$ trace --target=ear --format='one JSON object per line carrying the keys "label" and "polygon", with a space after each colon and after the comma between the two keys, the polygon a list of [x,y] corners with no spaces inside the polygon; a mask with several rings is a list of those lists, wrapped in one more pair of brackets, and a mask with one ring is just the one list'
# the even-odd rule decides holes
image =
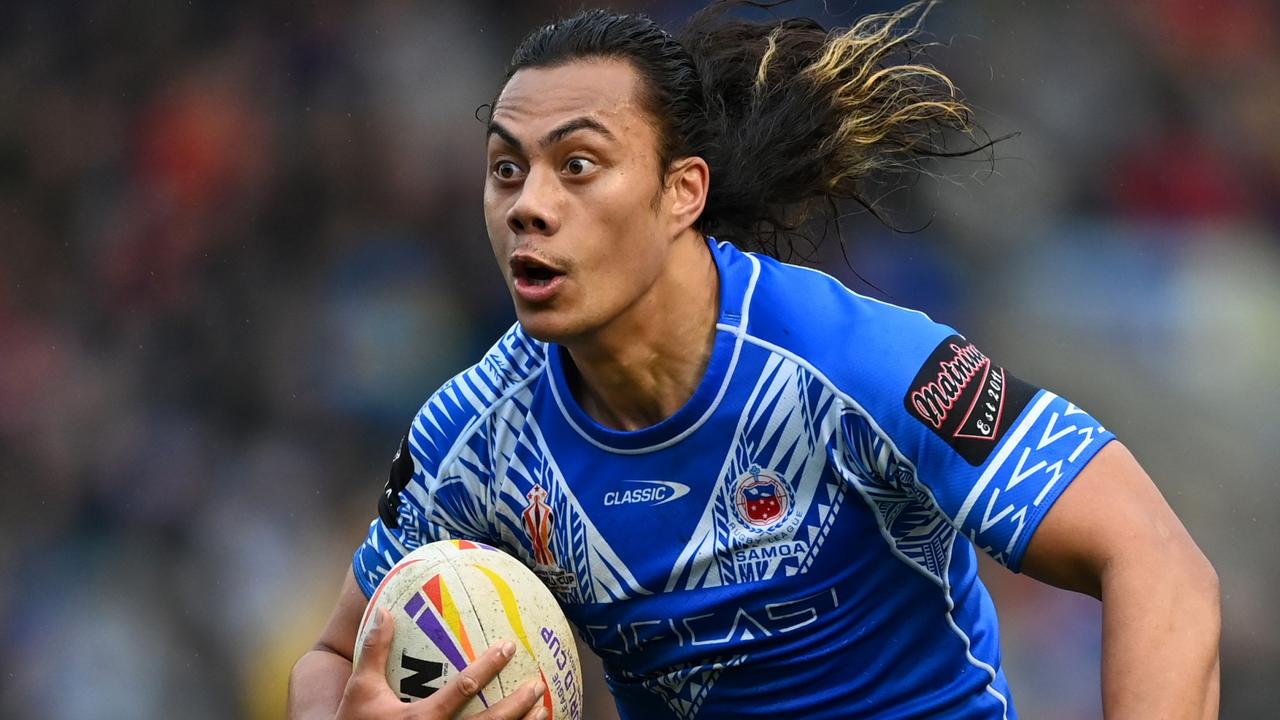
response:
{"label": "ear", "polygon": [[673,162],[666,176],[665,187],[668,214],[678,232],[693,225],[703,212],[709,189],[709,168],[704,158],[693,156],[679,159]]}

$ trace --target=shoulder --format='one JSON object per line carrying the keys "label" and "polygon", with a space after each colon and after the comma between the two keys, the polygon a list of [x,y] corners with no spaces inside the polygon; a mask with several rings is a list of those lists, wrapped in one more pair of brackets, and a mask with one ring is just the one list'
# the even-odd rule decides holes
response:
{"label": "shoulder", "polygon": [[[494,531],[489,514],[487,461],[483,456],[485,419],[507,406],[540,376],[545,363],[545,345],[529,338],[517,324],[505,333],[477,363],[447,381],[422,405],[402,440],[378,503],[378,519],[371,523],[366,540],[353,558],[353,572],[367,598],[392,566],[410,550],[436,540],[464,538],[493,542]],[[462,463],[455,462],[469,447],[473,454]]]}
{"label": "shoulder", "polygon": [[843,394],[860,398],[891,400],[889,394],[897,394],[897,402],[928,356],[957,331],[933,320],[927,314],[855,293],[835,278],[819,271],[786,263],[767,257],[752,255],[761,268],[751,303],[747,339],[767,346],[810,367]]}
{"label": "shoulder", "polygon": [[408,434],[408,445],[414,459],[427,473],[432,475],[456,444],[470,436],[486,417],[507,403],[520,391],[541,375],[546,362],[546,344],[529,337],[517,323],[509,329],[485,354],[476,364],[451,378],[429,397],[417,414]]}

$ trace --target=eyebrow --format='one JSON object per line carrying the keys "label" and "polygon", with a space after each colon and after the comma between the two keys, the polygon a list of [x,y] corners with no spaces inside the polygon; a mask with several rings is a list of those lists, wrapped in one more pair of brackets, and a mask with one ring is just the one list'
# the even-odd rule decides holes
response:
{"label": "eyebrow", "polygon": [[[593,131],[611,140],[616,137],[609,129],[599,122],[586,116],[568,120],[550,131],[539,143],[544,148],[556,144],[575,132],[584,131]],[[487,135],[496,135],[504,142],[520,152],[524,151],[523,143],[501,124],[491,120],[488,125]]]}

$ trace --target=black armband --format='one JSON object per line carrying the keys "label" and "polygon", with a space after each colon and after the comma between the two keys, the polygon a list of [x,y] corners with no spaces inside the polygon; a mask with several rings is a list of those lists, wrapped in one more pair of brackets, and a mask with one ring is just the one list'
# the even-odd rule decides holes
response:
{"label": "black armband", "polygon": [[378,514],[384,525],[390,528],[399,528],[398,519],[401,493],[407,486],[413,477],[414,471],[414,463],[410,451],[408,440],[408,434],[406,433],[392,462],[388,479],[378,503]]}

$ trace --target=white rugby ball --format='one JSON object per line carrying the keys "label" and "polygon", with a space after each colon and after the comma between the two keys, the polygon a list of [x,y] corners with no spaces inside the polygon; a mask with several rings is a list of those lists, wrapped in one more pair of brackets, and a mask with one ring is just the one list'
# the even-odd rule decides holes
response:
{"label": "white rugby ball", "polygon": [[366,607],[356,641],[356,663],[375,607],[389,610],[396,626],[385,673],[389,683],[405,702],[427,697],[481,655],[491,644],[505,639],[516,643],[516,652],[501,672],[461,711],[462,718],[485,709],[531,680],[541,676],[548,688],[542,701],[550,720],[582,720],[582,675],[577,651],[568,623],[552,594],[526,565],[496,548],[472,541],[454,540],[430,543],[408,554],[387,573]]}

